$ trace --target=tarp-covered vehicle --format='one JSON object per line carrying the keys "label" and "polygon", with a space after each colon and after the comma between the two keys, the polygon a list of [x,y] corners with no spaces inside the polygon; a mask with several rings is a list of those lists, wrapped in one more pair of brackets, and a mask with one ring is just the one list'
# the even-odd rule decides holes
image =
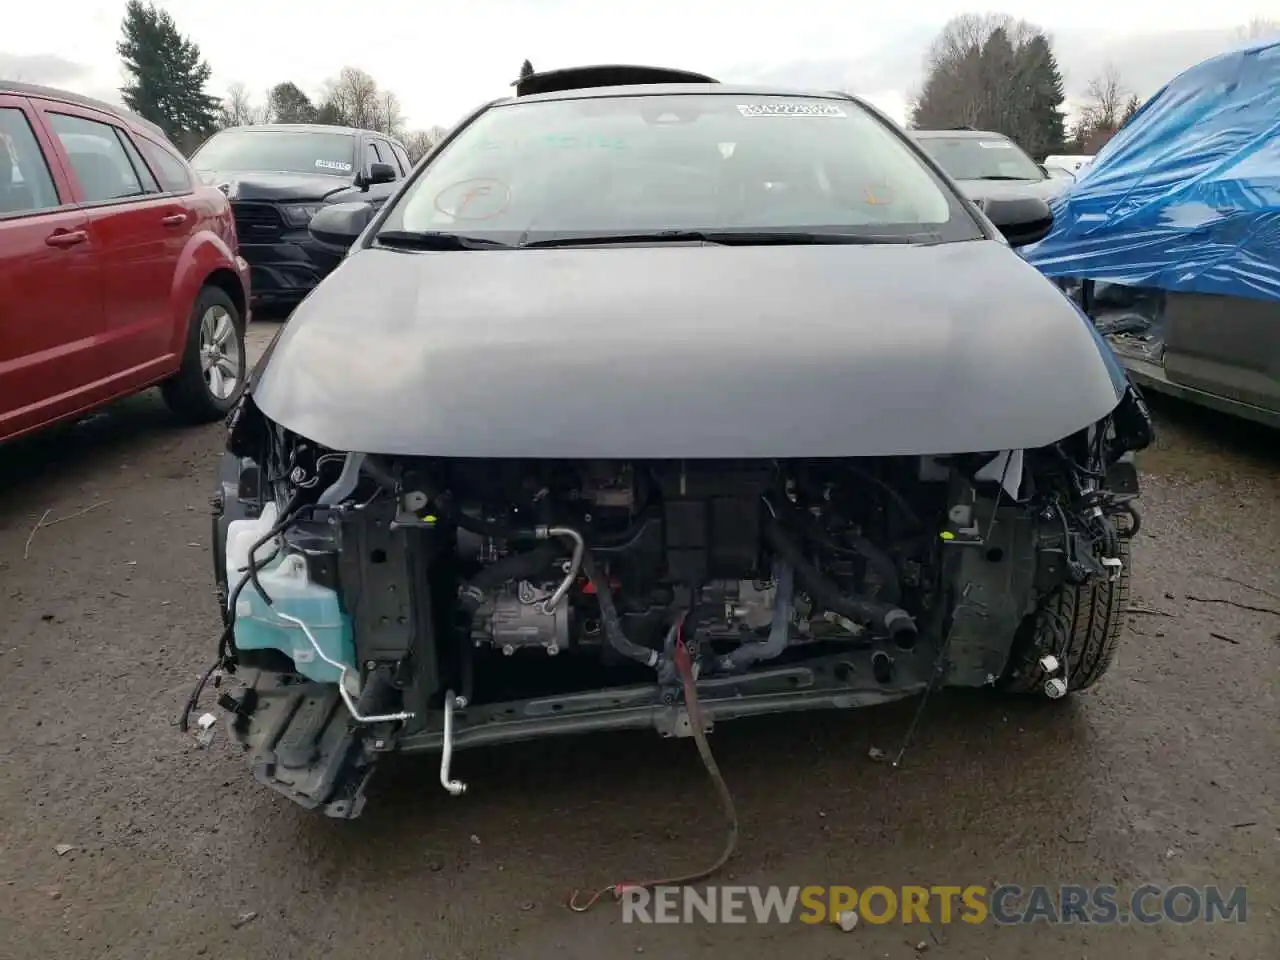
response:
{"label": "tarp-covered vehicle", "polygon": [[996,224],[1021,237],[1050,214],[1042,199],[976,208],[893,122],[856,97],[724,85],[668,71],[599,69],[524,81],[517,96],[487,104],[458,126],[378,212],[354,203],[317,213],[311,231],[352,245],[343,262],[299,306],[268,350],[231,425],[214,508],[215,565],[225,625],[217,666],[235,666],[239,686],[220,697],[259,780],[307,807],[352,818],[377,759],[392,751],[440,751],[442,785],[461,793],[449,767],[453,748],[564,734],[643,727],[705,743],[706,724],[737,717],[874,704],[948,684],[1057,698],[1097,683],[1113,660],[1124,623],[1137,480],[1130,453],[1152,439],[1144,404],[1082,312],[1012,250]]}
{"label": "tarp-covered vehicle", "polygon": [[1254,43],[1204,62],[1176,77],[1133,116],[1054,205],[1054,225],[1047,238],[1022,250],[1024,257],[1080,300],[1136,381],[1155,389],[1280,427],[1280,41]]}

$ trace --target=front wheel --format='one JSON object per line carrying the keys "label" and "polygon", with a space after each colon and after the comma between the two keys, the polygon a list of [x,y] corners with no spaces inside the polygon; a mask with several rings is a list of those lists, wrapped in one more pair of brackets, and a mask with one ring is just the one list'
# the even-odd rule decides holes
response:
{"label": "front wheel", "polygon": [[181,366],[177,374],[162,384],[162,392],[167,405],[180,419],[192,423],[207,423],[225,417],[239,400],[245,387],[247,367],[243,320],[237,307],[226,292],[215,286],[204,286],[193,309]]}
{"label": "front wheel", "polygon": [[1096,578],[1083,585],[1064,583],[1044,599],[1039,610],[1026,618],[1016,640],[1007,671],[1000,684],[1002,691],[1013,694],[1044,694],[1049,676],[1040,665],[1042,656],[1051,655],[1064,665],[1052,675],[1066,681],[1066,694],[1088,689],[1100,680],[1113,663],[1123,630],[1128,604],[1131,552],[1128,531],[1122,531],[1118,541],[1120,559],[1123,565],[1117,579],[1113,581]]}

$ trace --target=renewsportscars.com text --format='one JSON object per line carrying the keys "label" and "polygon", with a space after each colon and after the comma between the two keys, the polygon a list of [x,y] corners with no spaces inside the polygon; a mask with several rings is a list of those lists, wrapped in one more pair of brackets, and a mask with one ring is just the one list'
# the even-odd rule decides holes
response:
{"label": "renewsportscars.com text", "polygon": [[1247,922],[1247,889],[1145,884],[1125,894],[1112,885],[1023,886],[1008,884],[997,886],[871,886],[860,889],[849,886],[737,886],[625,888],[620,890],[624,923],[837,923],[855,913],[857,922],[915,924],[952,923],[1013,925],[1018,924],[1126,924]]}

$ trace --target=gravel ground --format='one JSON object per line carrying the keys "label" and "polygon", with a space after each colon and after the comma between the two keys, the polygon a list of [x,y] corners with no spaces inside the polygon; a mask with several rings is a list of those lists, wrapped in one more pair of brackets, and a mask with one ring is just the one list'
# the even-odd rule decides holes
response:
{"label": "gravel ground", "polygon": [[[1134,614],[1120,660],[1097,691],[1058,705],[1011,705],[980,696],[939,696],[901,770],[870,762],[867,749],[897,744],[911,706],[722,724],[711,741],[739,805],[743,843],[723,882],[794,884],[1192,883],[1250,887],[1247,923],[1145,927],[860,926],[853,932],[797,926],[640,926],[624,924],[612,903],[580,916],[562,906],[567,889],[696,865],[715,857],[723,829],[692,744],[639,733],[462,752],[454,769],[471,784],[463,800],[444,795],[431,759],[404,759],[379,772],[364,819],[344,824],[309,815],[253,782],[223,738],[204,751],[174,728],[175,712],[213,651],[216,617],[210,579],[208,501],[221,428],[176,429],[153,393],[133,398],[86,422],[0,451],[0,958],[357,957],[361,958],[720,957],[915,957],[918,942],[945,958],[1274,958],[1280,955],[1280,702],[1280,613],[1280,594],[1280,445],[1275,434],[1183,406],[1159,403],[1159,446],[1143,455],[1146,524],[1135,548]],[[272,328],[258,323],[252,337],[260,350]]]}

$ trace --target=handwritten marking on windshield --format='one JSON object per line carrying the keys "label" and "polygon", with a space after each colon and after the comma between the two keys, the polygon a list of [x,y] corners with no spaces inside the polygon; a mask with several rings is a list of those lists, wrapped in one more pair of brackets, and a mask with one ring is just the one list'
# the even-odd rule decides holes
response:
{"label": "handwritten marking on windshield", "polygon": [[436,195],[434,205],[437,211],[455,220],[477,221],[489,219],[502,213],[508,207],[511,197],[510,187],[504,182],[493,178],[474,178],[453,183]]}

